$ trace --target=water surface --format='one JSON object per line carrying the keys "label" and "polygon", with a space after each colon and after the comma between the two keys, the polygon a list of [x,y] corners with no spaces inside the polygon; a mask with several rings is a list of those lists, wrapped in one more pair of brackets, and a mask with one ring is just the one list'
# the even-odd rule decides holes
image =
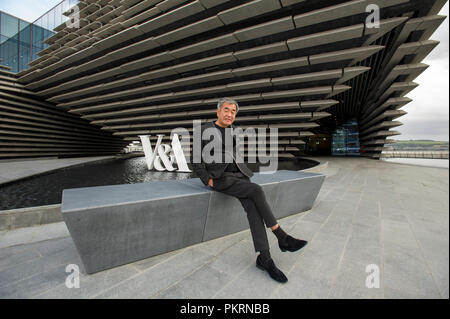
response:
{"label": "water surface", "polygon": [[[57,204],[61,203],[62,193],[63,189],[97,186],[139,183],[158,181],[187,179],[196,177],[194,173],[162,172],[148,170],[144,157],[129,158],[129,159],[98,163],[92,163],[81,166],[61,169],[57,171],[0,186],[0,210],[4,210],[47,205]],[[301,159],[293,161],[279,161],[278,165],[278,169],[299,170],[312,167],[318,164],[311,161]],[[253,171],[258,171],[259,164],[248,164]]]}

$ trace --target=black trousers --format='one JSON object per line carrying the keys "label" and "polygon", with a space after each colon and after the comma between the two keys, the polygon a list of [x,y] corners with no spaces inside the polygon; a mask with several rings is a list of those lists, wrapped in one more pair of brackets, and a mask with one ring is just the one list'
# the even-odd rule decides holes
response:
{"label": "black trousers", "polygon": [[214,185],[213,189],[228,195],[238,198],[247,214],[247,216],[253,240],[255,251],[269,250],[269,245],[264,223],[267,228],[277,225],[277,221],[272,212],[267,202],[263,189],[258,184],[252,183],[248,177],[239,172],[225,172],[223,176],[212,181]]}

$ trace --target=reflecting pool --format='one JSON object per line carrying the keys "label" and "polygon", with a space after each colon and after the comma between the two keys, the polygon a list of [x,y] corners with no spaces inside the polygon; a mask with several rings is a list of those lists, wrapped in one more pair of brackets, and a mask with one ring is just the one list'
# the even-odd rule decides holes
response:
{"label": "reflecting pool", "polygon": [[[116,160],[108,162],[86,164],[86,165],[62,169],[57,171],[15,182],[0,187],[0,210],[4,210],[47,205],[57,204],[61,203],[62,192],[64,189],[73,188],[121,184],[142,183],[156,181],[188,179],[196,177],[194,173],[163,172],[153,171],[149,171],[145,162],[145,157],[137,157],[121,160]],[[278,163],[278,169],[295,170],[307,169],[318,164],[314,161],[303,159],[297,159],[295,160],[280,160]],[[254,171],[259,171],[259,164],[247,164]]]}

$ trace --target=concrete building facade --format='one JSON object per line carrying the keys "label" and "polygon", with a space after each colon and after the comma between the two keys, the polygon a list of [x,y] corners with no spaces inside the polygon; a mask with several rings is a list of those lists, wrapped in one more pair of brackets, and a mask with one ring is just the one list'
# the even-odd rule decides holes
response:
{"label": "concrete building facade", "polygon": [[94,155],[115,153],[131,142],[139,140],[139,135],[165,134],[167,141],[173,128],[182,127],[192,131],[192,120],[210,121],[216,118],[215,111],[218,98],[227,96],[235,98],[241,105],[236,124],[244,128],[278,128],[278,154],[282,157],[292,157],[309,151],[311,143],[319,145],[330,139],[336,128],[350,120],[356,121],[361,154],[378,159],[385,143],[392,143],[391,137],[400,134],[392,129],[403,124],[397,119],[406,114],[401,108],[412,100],[404,96],[418,85],[413,80],[429,67],[421,61],[440,43],[429,38],[446,17],[438,14],[447,0],[332,0],[197,0],[193,1],[173,0],[82,0],[65,13],[70,19],[56,27],[53,35],[45,40],[46,48],[37,53],[39,57],[31,62],[29,68],[18,73],[0,70],[0,158]]}

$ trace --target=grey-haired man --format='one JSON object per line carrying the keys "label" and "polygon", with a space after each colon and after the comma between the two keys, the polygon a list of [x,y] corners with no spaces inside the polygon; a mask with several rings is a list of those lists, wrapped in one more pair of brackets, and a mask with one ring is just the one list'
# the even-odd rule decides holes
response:
{"label": "grey-haired man", "polygon": [[[235,148],[236,142],[231,131],[234,127],[233,123],[239,109],[238,103],[230,98],[223,98],[218,101],[217,110],[217,120],[202,125],[201,130],[202,139],[201,143],[202,151],[201,163],[193,163],[192,168],[205,185],[209,185],[212,189],[238,198],[247,214],[255,251],[260,252],[255,263],[257,267],[268,272],[274,280],[284,283],[288,280],[281,270],[277,268],[272,259],[269,250],[269,244],[264,224],[271,229],[278,239],[279,246],[282,251],[296,251],[302,248],[308,242],[293,238],[285,233],[278,224],[268,204],[263,189],[257,184],[253,183],[249,180],[253,175],[252,171],[242,162],[238,160],[231,154],[232,160],[225,160],[226,155],[231,155],[225,146],[227,140],[233,140],[232,154]],[[204,145],[219,143],[219,147],[222,151],[219,160],[205,161],[203,151]],[[210,139],[203,140],[205,130],[211,130]]]}

